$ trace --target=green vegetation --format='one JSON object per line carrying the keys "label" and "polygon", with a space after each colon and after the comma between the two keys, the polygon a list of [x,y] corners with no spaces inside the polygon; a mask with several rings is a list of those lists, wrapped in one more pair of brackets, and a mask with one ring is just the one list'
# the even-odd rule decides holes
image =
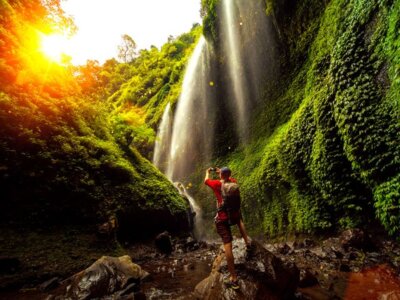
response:
{"label": "green vegetation", "polygon": [[[176,88],[173,84],[179,80],[184,65],[179,61],[190,54],[190,49],[196,38],[196,34],[188,34],[169,42],[159,52],[156,48],[142,51],[141,55],[126,64],[111,60],[100,66],[96,61],[90,61],[84,66],[74,67],[67,62],[63,65],[52,62],[39,51],[41,34],[53,33],[70,25],[70,20],[64,17],[57,1],[22,0],[18,1],[5,1],[1,2],[0,35],[1,39],[0,68],[0,124],[0,174],[1,222],[2,226],[23,227],[73,226],[83,224],[92,230],[99,224],[114,216],[132,220],[128,223],[121,223],[121,230],[130,230],[131,238],[164,230],[183,230],[187,227],[186,212],[187,204],[171,184],[138,150],[146,149],[154,139],[154,130],[144,123],[159,112],[154,107],[151,113],[142,106],[152,100],[152,95],[158,95],[160,101],[177,101],[163,86],[169,83],[172,90]],[[177,68],[177,60],[182,68]],[[129,84],[121,85],[129,79]],[[138,233],[134,228],[142,228]],[[112,94],[111,100],[105,100]]]}
{"label": "green vegetation", "polygon": [[[398,234],[400,211],[400,164],[399,71],[399,1],[349,1],[335,0],[325,6],[322,1],[307,1],[303,4],[294,5],[282,15],[282,7],[277,3],[269,1],[285,41],[285,51],[286,62],[282,63],[287,77],[282,86],[287,86],[284,93],[272,99],[266,99],[264,109],[260,112],[254,127],[253,143],[242,150],[223,160],[237,170],[245,199],[244,211],[254,230],[265,232],[272,236],[290,231],[307,232],[372,225],[375,218],[392,234]],[[291,23],[280,23],[287,18]],[[313,13],[315,18],[306,17]]]}

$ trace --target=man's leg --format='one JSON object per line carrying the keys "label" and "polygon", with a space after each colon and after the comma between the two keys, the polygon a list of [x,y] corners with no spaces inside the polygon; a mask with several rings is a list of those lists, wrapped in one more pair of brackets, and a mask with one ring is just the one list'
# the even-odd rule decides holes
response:
{"label": "man's leg", "polygon": [[227,262],[228,270],[230,274],[230,277],[231,281],[237,281],[237,275],[235,271],[234,262],[234,258],[232,250],[232,242],[228,242],[230,243],[224,243],[224,246],[225,254]]}
{"label": "man's leg", "polygon": [[242,236],[246,244],[246,245],[250,245],[250,243],[249,238],[245,229],[245,227],[244,223],[242,219],[241,218],[238,224],[239,229]]}
{"label": "man's leg", "polygon": [[230,280],[232,281],[236,281],[237,279],[237,275],[235,271],[234,262],[234,258],[232,250],[232,235],[230,227],[227,223],[228,222],[218,222],[217,220],[216,225],[217,232],[221,237],[223,242],[225,254],[227,262],[228,270],[230,274]]}

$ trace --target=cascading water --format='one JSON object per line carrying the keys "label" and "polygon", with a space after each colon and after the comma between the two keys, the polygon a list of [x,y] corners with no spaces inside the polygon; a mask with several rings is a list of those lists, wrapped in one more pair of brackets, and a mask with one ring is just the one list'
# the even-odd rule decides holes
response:
{"label": "cascading water", "polygon": [[[169,106],[165,109],[158,131],[156,148],[154,154],[153,161],[160,170],[164,171],[169,179],[173,182],[178,181],[183,182],[187,182],[198,164],[207,164],[212,154],[212,145],[214,138],[215,103],[213,94],[211,90],[213,88],[210,84],[211,72],[209,65],[211,60],[207,44],[205,38],[201,37],[198,42],[190,59],[184,76],[181,95],[177,102],[177,106],[173,120],[172,127],[169,119],[171,114],[168,112]],[[194,231],[197,238],[201,238],[201,209],[186,189],[180,190],[187,198],[192,208],[196,214]]]}
{"label": "cascading water", "polygon": [[168,155],[169,151],[171,135],[172,125],[171,120],[172,122],[172,115],[171,106],[169,102],[165,108],[164,112],[161,119],[161,122],[158,129],[157,138],[155,142],[155,146],[154,150],[153,161],[154,165],[163,172],[165,172],[167,166],[165,165],[166,159],[166,155]]}
{"label": "cascading water", "polygon": [[188,217],[189,221],[194,220],[194,224],[191,224],[193,228],[195,238],[201,239],[204,235],[204,227],[202,223],[202,211],[200,207],[194,199],[188,192],[182,183],[178,182],[174,183],[181,195],[185,197],[188,201],[190,206],[190,210],[193,215]]}
{"label": "cascading water", "polygon": [[201,37],[188,64],[183,81],[182,92],[178,101],[173,123],[170,152],[168,162],[167,177],[173,180],[185,181],[193,173],[194,169],[199,163],[207,161],[211,158],[212,145],[214,137],[214,103],[210,90],[211,88],[209,82],[210,74],[210,70],[209,66],[210,60],[207,44],[205,38]]}
{"label": "cascading water", "polygon": [[224,34],[225,34],[226,38],[223,42],[223,46],[227,57],[228,69],[230,80],[229,84],[233,93],[233,108],[237,117],[237,122],[236,127],[240,140],[245,141],[248,135],[248,97],[246,88],[247,86],[246,77],[243,70],[243,63],[240,48],[241,50],[240,37],[240,31],[239,27],[243,25],[234,13],[234,7],[235,1],[229,0],[223,0],[222,18]]}
{"label": "cascading water", "polygon": [[244,143],[248,140],[249,128],[249,123],[254,106],[261,97],[267,82],[273,80],[277,74],[276,65],[273,35],[271,28],[271,22],[265,14],[265,8],[262,1],[222,0],[221,22],[222,36],[221,41],[227,63],[227,67],[225,71],[229,74],[228,82],[224,83],[228,86],[227,94],[230,99],[229,103],[234,117],[236,129],[240,142]]}

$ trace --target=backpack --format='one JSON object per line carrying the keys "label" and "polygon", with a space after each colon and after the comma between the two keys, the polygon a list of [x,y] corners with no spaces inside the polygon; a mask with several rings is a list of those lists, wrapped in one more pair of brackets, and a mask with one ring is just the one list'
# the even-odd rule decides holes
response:
{"label": "backpack", "polygon": [[234,212],[238,216],[241,204],[241,200],[239,186],[236,182],[229,182],[221,181],[221,193],[223,201],[221,205],[218,209],[218,211],[224,211],[227,213],[228,217],[228,222],[231,226],[237,223],[237,219],[236,222],[231,218],[231,214],[232,216]]}

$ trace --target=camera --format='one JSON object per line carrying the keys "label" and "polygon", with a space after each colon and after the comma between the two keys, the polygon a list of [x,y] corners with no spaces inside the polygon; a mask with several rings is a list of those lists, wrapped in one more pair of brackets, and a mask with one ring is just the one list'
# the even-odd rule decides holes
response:
{"label": "camera", "polygon": [[215,172],[216,170],[216,168],[215,167],[211,167],[210,170],[211,172]]}

